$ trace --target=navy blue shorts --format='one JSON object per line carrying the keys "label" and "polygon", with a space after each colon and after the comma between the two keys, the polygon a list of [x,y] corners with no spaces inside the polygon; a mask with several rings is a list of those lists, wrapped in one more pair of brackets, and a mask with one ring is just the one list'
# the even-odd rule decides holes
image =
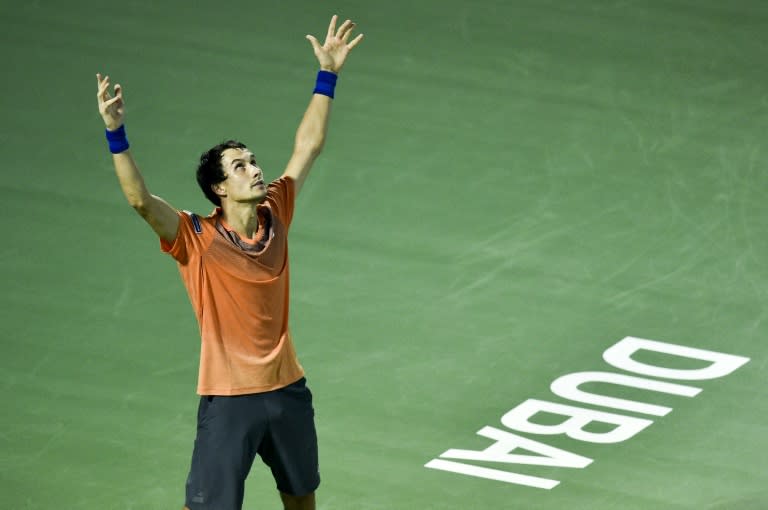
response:
{"label": "navy blue shorts", "polygon": [[234,396],[204,396],[200,398],[197,431],[189,476],[186,485],[186,506],[191,510],[241,510],[245,481],[257,452],[272,472],[279,491],[290,495],[301,496],[315,491],[319,485],[318,452],[311,393],[304,378],[288,386],[271,392]]}

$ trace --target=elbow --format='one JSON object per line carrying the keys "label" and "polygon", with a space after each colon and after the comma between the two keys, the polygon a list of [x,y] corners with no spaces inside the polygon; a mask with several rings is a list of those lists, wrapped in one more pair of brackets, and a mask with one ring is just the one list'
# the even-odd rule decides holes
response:
{"label": "elbow", "polygon": [[142,217],[146,217],[148,213],[148,209],[145,203],[138,201],[129,201],[129,205]]}
{"label": "elbow", "polygon": [[149,208],[149,201],[143,197],[139,195],[140,196],[127,196],[128,203],[137,213],[143,217],[147,216]]}
{"label": "elbow", "polygon": [[314,159],[322,152],[325,142],[324,136],[323,138],[312,139],[300,141],[297,141],[294,148],[294,153],[305,155]]}

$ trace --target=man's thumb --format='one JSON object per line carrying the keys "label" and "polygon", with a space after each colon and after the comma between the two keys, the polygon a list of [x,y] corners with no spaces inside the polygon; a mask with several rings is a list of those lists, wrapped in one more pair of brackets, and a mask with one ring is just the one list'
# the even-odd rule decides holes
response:
{"label": "man's thumb", "polygon": [[312,45],[314,50],[317,51],[321,48],[319,43],[315,37],[311,35],[306,35],[306,37]]}

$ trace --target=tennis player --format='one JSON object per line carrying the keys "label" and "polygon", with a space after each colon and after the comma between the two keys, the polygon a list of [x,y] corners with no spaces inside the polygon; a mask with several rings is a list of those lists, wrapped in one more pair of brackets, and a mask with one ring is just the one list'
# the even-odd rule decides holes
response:
{"label": "tennis player", "polygon": [[175,259],[199,323],[201,346],[197,392],[200,396],[196,437],[186,489],[186,510],[241,510],[245,481],[257,453],[270,468],[285,510],[315,510],[315,491],[319,485],[318,454],[312,398],[294,348],[289,327],[289,269],[287,236],[294,210],[294,201],[324,144],[337,77],[351,50],[361,42],[363,35],[351,36],[356,24],[347,19],[337,27],[338,17],[332,16],[324,43],[307,34],[320,67],[312,97],[297,130],[292,154],[281,177],[267,184],[255,156],[244,144],[231,140],[215,146],[201,156],[196,179],[206,197],[216,206],[212,214],[204,217],[178,210],[149,192],[131,153],[125,131],[123,87],[116,83],[111,91],[110,77],[97,74],[98,103],[118,179],[128,203],[142,216],[160,238],[161,249]]}

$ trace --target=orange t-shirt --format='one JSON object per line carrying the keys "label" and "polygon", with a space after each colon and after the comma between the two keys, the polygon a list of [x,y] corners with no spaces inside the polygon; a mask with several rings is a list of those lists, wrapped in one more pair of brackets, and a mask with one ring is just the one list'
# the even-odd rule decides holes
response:
{"label": "orange t-shirt", "polygon": [[173,244],[161,240],[161,249],[174,257],[187,290],[200,327],[201,349],[197,392],[201,395],[236,395],[269,391],[289,385],[302,377],[304,372],[297,359],[288,324],[289,300],[289,270],[287,236],[294,209],[295,187],[291,178],[282,178],[270,183],[265,201],[257,207],[260,221],[255,243],[241,240],[225,223],[218,208],[208,217],[202,218],[191,213],[180,212],[180,226]]}

